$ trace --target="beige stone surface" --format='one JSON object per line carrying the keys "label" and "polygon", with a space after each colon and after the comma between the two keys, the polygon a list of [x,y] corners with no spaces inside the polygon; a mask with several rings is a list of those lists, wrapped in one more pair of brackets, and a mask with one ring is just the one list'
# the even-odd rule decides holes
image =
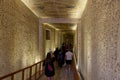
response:
{"label": "beige stone surface", "polygon": [[40,60],[39,45],[38,43],[39,39],[39,20],[24,4],[19,0],[0,0],[0,64],[0,76],[2,76],[9,73],[20,69],[30,65]]}
{"label": "beige stone surface", "polygon": [[85,79],[86,80],[120,80],[120,44],[120,22],[120,0],[88,0],[88,3],[85,10],[83,15],[81,19],[81,22],[82,32],[79,32],[79,34],[82,34],[82,43],[80,47],[78,48],[82,48],[81,55],[82,53],[82,65],[79,67]]}
{"label": "beige stone surface", "polygon": [[[49,25],[44,24],[43,27],[43,31],[44,35],[43,33],[44,37],[43,36],[44,40],[44,53],[47,54],[47,52],[51,51],[50,50],[50,48],[53,52],[55,50],[58,40],[57,41],[56,36],[58,36],[58,33],[57,33],[55,28],[54,28]],[[48,40],[46,39],[47,33],[46,35],[46,31],[47,29],[50,33],[49,37],[50,35],[50,39]]]}

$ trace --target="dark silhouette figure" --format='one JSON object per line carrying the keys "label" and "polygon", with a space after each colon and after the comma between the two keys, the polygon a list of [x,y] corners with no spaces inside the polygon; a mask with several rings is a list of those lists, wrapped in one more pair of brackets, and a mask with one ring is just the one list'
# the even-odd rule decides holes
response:
{"label": "dark silhouette figure", "polygon": [[54,57],[52,52],[51,51],[47,53],[47,56],[44,62],[45,70],[45,74],[48,78],[48,80],[53,80],[53,76],[55,75],[55,70],[53,62],[54,62]]}
{"label": "dark silhouette figure", "polygon": [[54,52],[55,60],[58,61],[59,49],[57,47],[56,50]]}
{"label": "dark silhouette figure", "polygon": [[60,51],[58,57],[58,66],[61,67],[62,67],[63,63],[63,55],[62,51]]}

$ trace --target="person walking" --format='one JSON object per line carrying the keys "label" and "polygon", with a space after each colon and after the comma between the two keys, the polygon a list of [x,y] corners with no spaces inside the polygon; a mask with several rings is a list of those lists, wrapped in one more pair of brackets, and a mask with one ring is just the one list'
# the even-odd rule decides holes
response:
{"label": "person walking", "polygon": [[65,57],[67,70],[71,71],[70,70],[71,64],[72,63],[73,53],[69,50],[67,50],[66,54],[65,52]]}
{"label": "person walking", "polygon": [[63,62],[63,56],[62,49],[59,53],[58,58],[58,66],[62,68]]}
{"label": "person walking", "polygon": [[47,80],[54,80],[54,78],[53,78],[55,74],[55,72],[54,63],[53,63],[55,59],[54,58],[52,51],[51,51],[47,53],[47,56],[44,62],[45,70],[45,75],[47,76]]}
{"label": "person walking", "polygon": [[59,51],[58,46],[54,52],[55,60],[58,61],[58,59]]}

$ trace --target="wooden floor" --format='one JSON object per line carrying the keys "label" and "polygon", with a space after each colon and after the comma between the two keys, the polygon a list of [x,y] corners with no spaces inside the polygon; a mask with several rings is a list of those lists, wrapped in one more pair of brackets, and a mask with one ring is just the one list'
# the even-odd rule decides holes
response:
{"label": "wooden floor", "polygon": [[[71,70],[67,70],[66,67],[67,66],[65,66],[61,68],[60,68],[56,66],[55,67],[55,73],[54,80],[75,80],[74,77],[74,71],[71,67]],[[38,80],[47,80],[47,77],[45,75],[41,75],[40,79]]]}

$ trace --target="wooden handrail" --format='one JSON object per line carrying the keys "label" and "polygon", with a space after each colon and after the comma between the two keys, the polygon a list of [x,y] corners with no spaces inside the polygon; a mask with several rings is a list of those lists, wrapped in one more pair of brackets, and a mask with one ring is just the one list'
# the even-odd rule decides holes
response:
{"label": "wooden handrail", "polygon": [[[19,70],[11,73],[1,77],[0,76],[0,80],[2,80],[6,78],[11,77],[11,80],[14,80],[15,73],[16,74],[20,72],[22,72],[22,78],[20,79],[25,80],[24,77],[25,79],[25,70],[30,69],[30,73],[29,80],[31,80],[32,76],[33,76],[32,73],[32,67],[35,66],[35,79],[33,80],[37,80],[37,73],[39,73],[40,76],[40,71],[42,71],[41,68],[42,70],[42,65],[44,60],[40,61],[32,65]],[[37,65],[39,65],[39,70],[37,70]],[[39,72],[37,72],[37,71],[38,71]]]}
{"label": "wooden handrail", "polygon": [[73,62],[73,68],[75,72],[74,75],[75,80],[80,80],[80,76],[76,67],[77,58],[76,60],[77,57],[74,53]]}
{"label": "wooden handrail", "polygon": [[77,62],[77,56],[75,52],[74,54],[75,62]]}

